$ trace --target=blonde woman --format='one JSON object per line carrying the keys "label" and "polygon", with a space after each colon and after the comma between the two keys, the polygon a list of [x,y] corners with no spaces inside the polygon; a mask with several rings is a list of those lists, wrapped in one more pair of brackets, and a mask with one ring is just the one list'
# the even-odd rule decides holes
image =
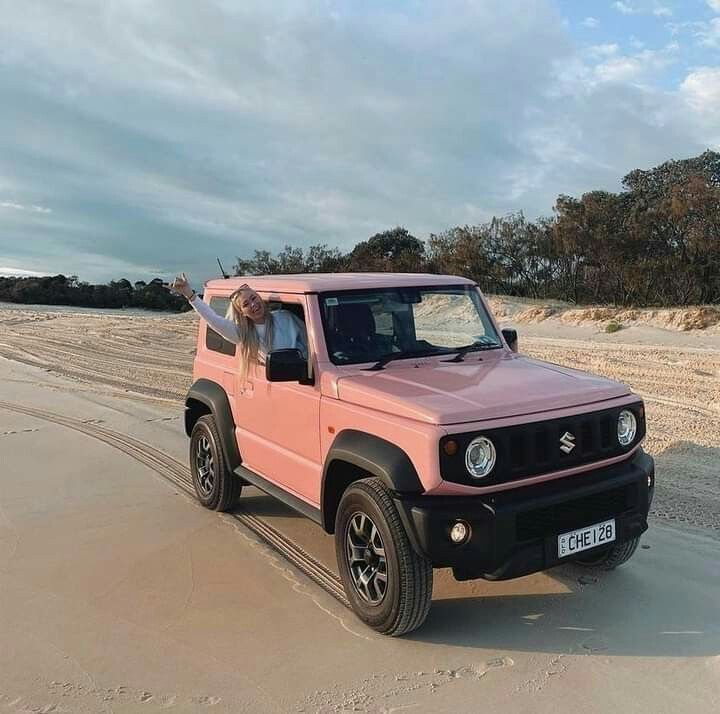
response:
{"label": "blonde woman", "polygon": [[170,290],[183,296],[208,325],[225,339],[239,346],[241,361],[240,370],[241,382],[245,381],[251,364],[263,362],[267,352],[278,349],[297,348],[307,358],[307,337],[304,323],[291,312],[286,310],[270,311],[268,304],[251,288],[246,284],[242,285],[230,295],[228,308],[225,319],[217,314],[208,304],[203,301],[191,287],[184,271],[168,286]]}

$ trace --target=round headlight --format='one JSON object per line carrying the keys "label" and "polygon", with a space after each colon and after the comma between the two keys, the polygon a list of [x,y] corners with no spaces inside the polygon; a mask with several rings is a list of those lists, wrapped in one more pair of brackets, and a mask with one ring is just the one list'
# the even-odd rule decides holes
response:
{"label": "round headlight", "polygon": [[631,444],[635,437],[637,432],[637,422],[635,416],[632,411],[624,410],[619,413],[617,428],[617,435],[619,443],[623,446],[627,446]]}
{"label": "round headlight", "polygon": [[478,478],[482,478],[488,475],[492,470],[496,461],[496,453],[494,445],[488,438],[482,436],[473,439],[467,448],[465,455],[465,460],[466,466],[471,476]]}

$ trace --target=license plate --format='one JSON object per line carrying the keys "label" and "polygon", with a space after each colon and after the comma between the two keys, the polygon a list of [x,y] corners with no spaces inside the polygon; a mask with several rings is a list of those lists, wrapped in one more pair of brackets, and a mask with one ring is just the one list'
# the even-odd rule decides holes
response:
{"label": "license plate", "polygon": [[558,557],[561,558],[608,543],[615,541],[616,536],[615,527],[615,520],[613,519],[607,521],[580,529],[558,535]]}

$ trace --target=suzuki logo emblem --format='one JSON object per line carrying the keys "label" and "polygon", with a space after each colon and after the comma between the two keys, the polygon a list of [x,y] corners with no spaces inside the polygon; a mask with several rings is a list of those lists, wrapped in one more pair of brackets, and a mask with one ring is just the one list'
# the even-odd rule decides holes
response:
{"label": "suzuki logo emblem", "polygon": [[565,454],[569,454],[573,450],[575,446],[574,442],[575,438],[570,432],[566,431],[560,438],[560,450],[564,452]]}

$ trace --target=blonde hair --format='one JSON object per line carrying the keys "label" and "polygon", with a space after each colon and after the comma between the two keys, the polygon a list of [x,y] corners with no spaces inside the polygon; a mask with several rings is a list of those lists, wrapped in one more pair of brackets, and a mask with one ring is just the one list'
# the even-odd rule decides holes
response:
{"label": "blonde hair", "polygon": [[[242,385],[246,382],[250,366],[260,363],[260,339],[253,320],[242,314],[240,307],[236,306],[236,302],[244,290],[253,290],[245,283],[235,290],[229,297],[229,305],[225,317],[234,321],[238,330],[240,357],[240,381]],[[265,322],[266,326],[265,341],[268,351],[272,349],[273,335],[273,316],[267,302],[263,300],[265,307]]]}

